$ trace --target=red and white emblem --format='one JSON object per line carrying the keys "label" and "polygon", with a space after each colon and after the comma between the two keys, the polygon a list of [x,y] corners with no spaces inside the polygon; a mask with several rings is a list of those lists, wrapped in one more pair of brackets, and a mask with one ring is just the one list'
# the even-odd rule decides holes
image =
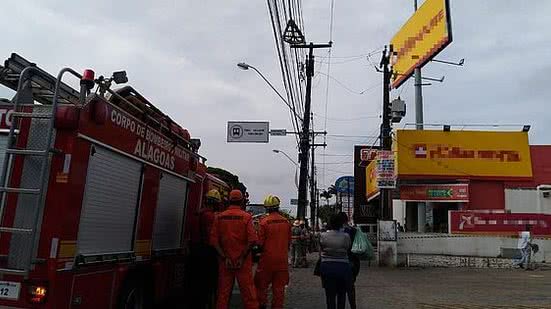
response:
{"label": "red and white emblem", "polygon": [[420,144],[422,145],[415,145],[415,158],[421,159],[422,158],[427,158],[427,146],[424,144]]}

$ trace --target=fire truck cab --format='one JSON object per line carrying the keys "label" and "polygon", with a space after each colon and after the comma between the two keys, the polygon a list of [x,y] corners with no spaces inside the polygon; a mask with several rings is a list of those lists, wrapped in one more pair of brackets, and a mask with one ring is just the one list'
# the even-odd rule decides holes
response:
{"label": "fire truck cab", "polygon": [[[186,256],[194,229],[193,216],[185,216],[190,208],[194,212],[200,207],[207,176],[203,158],[198,153],[200,141],[191,139],[187,130],[178,125],[129,85],[113,91],[110,84],[127,82],[126,73],[118,71],[110,77],[95,77],[93,71],[87,70],[82,75],[71,69],[62,69],[57,79],[15,53],[0,68],[0,83],[18,92],[12,100],[0,102],[0,308],[142,308],[180,295],[177,290],[183,288],[186,274]],[[70,74],[80,85],[79,92],[62,81]]]}

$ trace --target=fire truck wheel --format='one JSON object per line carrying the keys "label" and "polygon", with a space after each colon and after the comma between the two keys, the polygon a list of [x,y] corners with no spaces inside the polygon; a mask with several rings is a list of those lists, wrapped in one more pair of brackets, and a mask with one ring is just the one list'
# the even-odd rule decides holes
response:
{"label": "fire truck wheel", "polygon": [[127,282],[119,294],[118,309],[144,309],[149,308],[149,300],[146,288],[144,283],[140,280],[134,280]]}

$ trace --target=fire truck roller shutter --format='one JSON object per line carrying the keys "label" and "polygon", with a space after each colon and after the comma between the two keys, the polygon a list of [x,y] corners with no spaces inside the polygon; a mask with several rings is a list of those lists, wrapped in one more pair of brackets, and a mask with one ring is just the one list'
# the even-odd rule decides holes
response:
{"label": "fire truck roller shutter", "polygon": [[8,135],[6,134],[0,134],[0,167],[4,165],[3,164],[5,156],[5,152],[7,147]]}
{"label": "fire truck roller shutter", "polygon": [[141,163],[101,147],[94,145],[90,155],[82,211],[79,228],[78,245],[78,253],[86,255],[121,252],[128,252],[132,250],[132,246],[141,181],[142,167]]}
{"label": "fire truck roller shutter", "polygon": [[181,247],[181,241],[187,198],[187,181],[164,172],[161,177],[158,199],[155,217],[152,245],[154,250],[175,249]]}

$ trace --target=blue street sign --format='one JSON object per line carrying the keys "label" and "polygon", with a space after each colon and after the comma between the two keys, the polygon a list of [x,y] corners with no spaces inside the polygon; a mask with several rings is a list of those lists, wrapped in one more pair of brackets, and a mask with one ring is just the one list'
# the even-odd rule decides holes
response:
{"label": "blue street sign", "polygon": [[354,193],[354,177],[352,176],[344,176],[339,178],[338,178],[335,184],[336,191],[339,193],[352,194]]}

